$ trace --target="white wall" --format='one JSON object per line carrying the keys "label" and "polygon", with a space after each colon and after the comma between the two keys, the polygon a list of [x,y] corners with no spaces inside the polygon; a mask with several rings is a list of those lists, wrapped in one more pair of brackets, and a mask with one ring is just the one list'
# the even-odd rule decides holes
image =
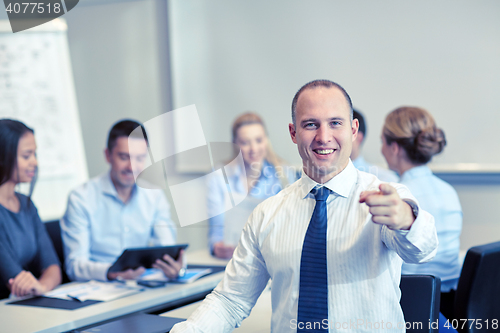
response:
{"label": "white wall", "polygon": [[162,32],[158,31],[157,6],[156,1],[133,1],[117,2],[103,1],[102,4],[93,1],[91,5],[80,4],[64,16],[68,24],[68,37],[78,102],[90,177],[96,176],[107,169],[104,153],[108,132],[113,123],[122,118],[129,117],[143,122],[166,111],[161,96],[166,88],[162,86],[161,60],[159,52],[160,42],[166,43],[166,33],[159,39]]}
{"label": "white wall", "polygon": [[272,141],[278,151],[291,162],[300,162],[294,148],[288,139],[287,127],[292,97],[301,85],[313,79],[328,78],[340,83],[349,92],[355,106],[365,113],[369,126],[368,140],[365,146],[365,155],[371,162],[384,164],[380,151],[380,132],[386,113],[401,105],[417,105],[428,109],[447,134],[449,144],[444,153],[434,160],[438,164],[466,162],[500,164],[500,154],[490,154],[489,150],[500,151],[500,140],[492,138],[500,117],[500,102],[495,89],[500,86],[500,2],[492,0],[473,2],[465,0],[423,1],[404,1],[392,0],[374,1],[288,0],[284,1],[170,0],[174,106],[178,107],[195,103],[199,108],[208,140],[228,140],[230,125],[236,114],[249,109],[261,113],[269,125]]}

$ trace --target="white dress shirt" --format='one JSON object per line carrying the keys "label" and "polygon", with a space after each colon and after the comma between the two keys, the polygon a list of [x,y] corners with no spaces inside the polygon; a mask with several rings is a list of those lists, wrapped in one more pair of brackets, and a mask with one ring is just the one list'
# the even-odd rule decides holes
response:
{"label": "white dress shirt", "polygon": [[[360,193],[365,190],[377,189],[381,182],[374,175],[358,171],[350,161],[347,168],[323,185],[334,192],[327,200],[328,227],[327,238],[329,325],[329,332],[372,332],[391,324],[394,332],[404,332],[404,321],[400,303],[400,275],[402,262],[420,263],[430,260],[436,253],[437,239],[433,216],[421,210],[409,231],[396,231],[372,222],[368,206],[359,202]],[[171,332],[230,332],[247,317],[269,279],[272,279],[272,313],[271,332],[296,332],[302,245],[315,204],[314,196],[310,192],[318,184],[303,173],[300,180],[262,203],[254,210],[245,227],[232,259],[227,266],[224,278],[187,321],[176,325]],[[404,185],[392,183],[402,198],[417,203]]]}

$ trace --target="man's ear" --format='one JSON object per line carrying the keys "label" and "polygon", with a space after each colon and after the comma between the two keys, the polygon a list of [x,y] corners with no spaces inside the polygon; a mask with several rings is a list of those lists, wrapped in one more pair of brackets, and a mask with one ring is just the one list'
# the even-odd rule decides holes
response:
{"label": "man's ear", "polygon": [[111,163],[111,155],[110,151],[106,148],[104,151],[106,159],[108,163]]}
{"label": "man's ear", "polygon": [[296,132],[294,124],[290,123],[289,126],[289,130],[292,141],[296,144],[297,144],[296,137]]}
{"label": "man's ear", "polygon": [[352,141],[354,142],[356,139],[358,135],[359,124],[359,120],[357,119],[353,119],[352,122]]}

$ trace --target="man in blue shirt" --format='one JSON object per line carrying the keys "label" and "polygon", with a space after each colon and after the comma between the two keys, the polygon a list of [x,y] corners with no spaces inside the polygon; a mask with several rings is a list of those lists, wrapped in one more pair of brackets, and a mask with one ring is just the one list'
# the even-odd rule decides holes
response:
{"label": "man in blue shirt", "polygon": [[366,124],[363,115],[357,110],[353,108],[353,119],[358,119],[359,123],[359,128],[357,137],[354,142],[353,140],[351,158],[354,166],[359,170],[373,174],[378,178],[385,182],[398,182],[398,177],[395,173],[391,171],[369,163],[365,160],[361,154],[361,148],[363,143],[366,136]]}
{"label": "man in blue shirt", "polygon": [[[130,269],[123,272],[108,272],[111,265],[126,248],[151,246],[170,245],[175,243],[176,235],[176,228],[170,217],[169,205],[162,190],[156,190],[140,188],[135,183],[134,174],[138,175],[144,168],[144,162],[148,154],[147,139],[128,137],[139,125],[144,129],[139,123],[129,120],[123,120],[115,124],[110,131],[105,152],[106,159],[110,166],[110,170],[73,190],[69,196],[67,210],[60,223],[65,254],[66,273],[71,280],[91,280],[133,279],[144,273],[144,268]],[[167,277],[176,278],[182,266],[182,252],[177,261],[168,256],[157,260],[154,266],[163,270]]]}

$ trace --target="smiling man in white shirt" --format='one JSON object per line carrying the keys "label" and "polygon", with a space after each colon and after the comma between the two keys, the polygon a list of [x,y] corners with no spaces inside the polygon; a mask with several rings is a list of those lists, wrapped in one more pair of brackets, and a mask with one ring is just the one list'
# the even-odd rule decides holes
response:
{"label": "smiling man in white shirt", "polygon": [[[418,204],[406,187],[398,184],[394,187],[382,182],[373,175],[356,170],[349,158],[358,129],[358,121],[352,118],[352,102],[344,89],[332,81],[317,80],[304,85],[295,95],[292,105],[292,123],[288,126],[292,140],[297,146],[302,159],[304,172],[301,179],[259,205],[249,218],[232,259],[228,264],[224,278],[187,321],[176,325],[171,332],[230,332],[247,317],[269,279],[273,279],[271,332],[369,332],[389,329],[393,332],[404,332],[404,317],[399,303],[400,297],[399,283],[402,262],[417,263],[429,261],[436,253],[437,239],[433,216],[418,208]],[[320,200],[315,189],[330,192],[322,218],[327,220],[325,230],[325,254],[317,253],[318,262],[325,256],[324,303],[325,318],[312,322],[301,319],[301,300],[304,296],[305,276],[317,273],[307,274],[300,267],[312,256],[304,249]],[[306,262],[311,268],[312,259]]]}

